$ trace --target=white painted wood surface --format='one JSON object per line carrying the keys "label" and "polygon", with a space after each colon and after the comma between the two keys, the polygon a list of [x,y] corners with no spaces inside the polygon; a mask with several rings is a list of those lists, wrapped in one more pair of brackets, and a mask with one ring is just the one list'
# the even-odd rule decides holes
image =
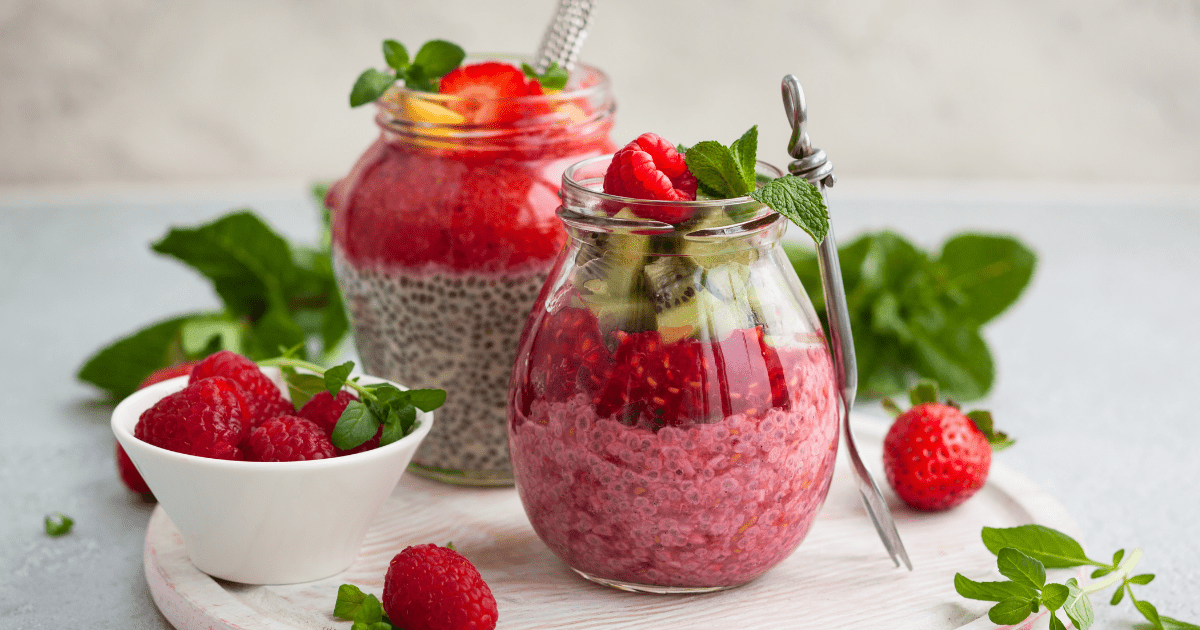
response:
{"label": "white painted wood surface", "polygon": [[[346,571],[327,579],[295,585],[251,586],[216,580],[198,571],[188,560],[179,532],[160,508],[155,510],[147,529],[144,564],[151,593],[164,616],[180,630],[332,630],[350,626],[331,615],[339,584],[352,583],[379,595],[389,559],[409,544],[450,542],[477,566],[499,602],[499,629],[610,629],[711,628],[748,630],[786,628],[875,628],[908,629],[993,628],[984,615],[989,603],[964,600],[952,588],[956,571],[974,579],[999,579],[994,558],[979,540],[981,527],[1041,523],[1081,539],[1076,524],[1059,503],[1028,480],[1003,465],[1003,453],[995,458],[988,485],[970,501],[948,513],[926,514],[909,509],[885,489],[915,569],[911,573],[893,566],[868,520],[844,461],[840,457],[829,498],[806,540],[790,558],[754,582],[735,590],[705,595],[658,595],[626,593],[595,585],[577,576],[542,544],[531,529],[514,489],[464,489],[405,475],[376,518],[356,562]],[[884,425],[858,417],[855,426],[866,460],[884,485],[879,454]],[[1020,627],[1046,627],[1045,615]]]}

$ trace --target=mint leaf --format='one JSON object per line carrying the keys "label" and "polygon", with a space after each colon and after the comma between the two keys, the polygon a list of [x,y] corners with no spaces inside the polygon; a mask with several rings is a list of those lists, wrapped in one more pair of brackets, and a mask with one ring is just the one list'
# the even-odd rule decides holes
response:
{"label": "mint leaf", "polygon": [[1040,590],[1044,587],[1046,578],[1045,568],[1041,563],[1015,548],[1008,547],[1000,550],[997,556],[998,571],[1003,575],[1016,583]]}
{"label": "mint leaf", "polygon": [[121,399],[133,393],[144,379],[155,371],[169,366],[178,358],[180,362],[185,358],[172,353],[180,353],[177,344],[182,326],[193,317],[208,317],[206,314],[196,313],[159,322],[115,342],[99,351],[87,360],[76,375],[78,379],[91,383],[110,393],[115,399]]}
{"label": "mint leaf", "polygon": [[205,356],[219,350],[226,349],[243,355],[245,328],[244,323],[221,313],[221,315],[197,316],[189,318],[180,329],[180,342],[181,348],[186,356]]}
{"label": "mint leaf", "polygon": [[741,173],[745,192],[755,190],[757,186],[756,177],[756,157],[758,132],[756,124],[730,145],[730,150],[735,162]]}
{"label": "mint leaf", "polygon": [[1105,566],[1087,558],[1080,544],[1066,534],[1041,525],[1025,525],[1009,528],[998,528],[984,527],[982,531],[982,541],[992,554],[997,554],[1004,548],[1009,547],[1017,549],[1040,562],[1047,568],[1065,568],[1086,565]]}
{"label": "mint leaf", "polygon": [[447,392],[440,389],[415,389],[407,391],[409,402],[422,411],[429,412],[438,408],[445,403],[447,396]]}
{"label": "mint leaf", "polygon": [[381,605],[377,597],[373,594],[368,594],[363,600],[358,609],[355,613],[353,619],[354,623],[375,624],[382,622],[383,612]]}
{"label": "mint leaf", "polygon": [[364,443],[375,435],[380,427],[380,421],[365,404],[360,401],[351,401],[341,415],[331,435],[331,440],[334,446],[343,450],[350,450]]}
{"label": "mint leaf", "polygon": [[346,620],[353,620],[358,611],[361,607],[367,596],[357,586],[350,584],[343,584],[339,587],[333,615],[338,618]]}
{"label": "mint leaf", "polygon": [[253,359],[275,356],[281,348],[291,347],[304,343],[306,335],[288,311],[284,305],[275,304],[255,321],[251,328],[251,333],[244,347],[246,355]]}
{"label": "mint leaf", "polygon": [[313,374],[295,373],[286,376],[285,381],[288,387],[290,400],[295,408],[299,411],[315,394],[326,390],[324,378]]}
{"label": "mint leaf", "polygon": [[525,75],[531,78],[536,79],[543,88],[549,89],[560,90],[565,87],[569,79],[569,73],[558,65],[557,62],[552,62],[545,72],[540,74],[532,66],[527,63],[522,63],[522,69]]}
{"label": "mint leaf", "polygon": [[1056,610],[1062,607],[1069,595],[1069,591],[1068,587],[1062,584],[1052,583],[1047,585],[1042,589],[1041,598],[1042,603],[1050,610]]}
{"label": "mint leaf", "polygon": [[44,522],[45,533],[52,537],[57,537],[62,536],[70,532],[75,522],[73,519],[60,512],[55,512],[45,517]]}
{"label": "mint leaf", "polygon": [[947,271],[946,285],[948,289],[961,295],[965,299],[956,309],[955,318],[969,318],[980,324],[987,322],[1005,310],[1017,300],[1031,279],[1036,265],[1035,253],[1015,239],[1008,237],[968,233],[958,235],[946,242],[942,249],[939,261]]}
{"label": "mint leaf", "polygon": [[457,45],[443,40],[431,40],[422,45],[412,62],[412,66],[421,68],[424,78],[432,79],[441,77],[458,67],[462,62],[466,55],[465,51]]}
{"label": "mint leaf", "polygon": [[1111,605],[1115,606],[1119,604],[1122,600],[1124,596],[1126,588],[1123,584],[1122,586],[1115,591],[1110,602]]}
{"label": "mint leaf", "polygon": [[1128,578],[1127,580],[1129,583],[1141,585],[1146,585],[1150,583],[1154,579],[1155,575],[1153,574],[1141,574]]}
{"label": "mint leaf", "polygon": [[719,198],[732,198],[742,196],[751,190],[746,185],[739,166],[730,148],[715,141],[702,141],[689,148],[684,158],[689,170],[697,179],[700,184]]}
{"label": "mint leaf", "polygon": [[1165,630],[1156,608],[1149,602],[1142,600],[1134,600],[1135,606],[1154,627],[1159,630]]}
{"label": "mint leaf", "polygon": [[419,65],[414,64],[409,66],[403,77],[406,88],[410,90],[433,93],[437,92],[437,85],[435,82],[436,77],[430,77],[423,67]]}
{"label": "mint leaf", "polygon": [[1094,620],[1092,607],[1088,598],[1074,577],[1065,583],[1069,590],[1068,596],[1062,608],[1077,630],[1087,630],[1092,624]]}
{"label": "mint leaf", "polygon": [[1030,601],[1037,597],[1037,592],[1029,587],[1009,581],[1001,582],[975,582],[956,572],[954,580],[955,589],[962,596],[969,599],[997,602],[1012,598],[1020,598]]}
{"label": "mint leaf", "polygon": [[810,235],[816,243],[821,243],[829,229],[829,218],[823,197],[817,188],[805,180],[792,175],[786,175],[772,181],[757,189],[750,192],[749,196],[762,203],[786,217]]}
{"label": "mint leaf", "polygon": [[390,67],[399,73],[405,71],[410,64],[410,59],[406,48],[399,42],[395,40],[389,39],[382,42],[382,49],[385,60]]}
{"label": "mint leaf", "polygon": [[988,618],[994,623],[1002,625],[1014,625],[1021,622],[1029,616],[1031,612],[1031,600],[1015,597],[1001,601],[991,608],[988,613]]}
{"label": "mint leaf", "polygon": [[1049,622],[1049,626],[1050,630],[1067,630],[1065,625],[1056,615],[1052,610]]}
{"label": "mint leaf", "polygon": [[1164,615],[1160,615],[1159,618],[1165,630],[1200,630],[1200,626],[1172,618]]}
{"label": "mint leaf", "polygon": [[968,322],[945,322],[939,327],[929,320],[916,319],[912,328],[914,349],[912,360],[918,372],[938,381],[946,390],[963,399],[976,399],[982,397],[992,386],[995,376],[995,368],[990,351],[980,334],[977,326]]}
{"label": "mint leaf", "polygon": [[353,85],[349,98],[349,103],[352,108],[358,107],[375,101],[384,95],[387,91],[396,81],[396,75],[371,68],[361,73]]}
{"label": "mint leaf", "polygon": [[330,395],[336,397],[339,391],[344,387],[349,376],[355,364],[353,361],[348,361],[340,365],[328,368],[323,375],[326,390],[330,393]]}
{"label": "mint leaf", "polygon": [[416,408],[411,405],[405,405],[398,408],[390,408],[386,420],[383,425],[383,431],[380,438],[379,446],[383,446],[399,440],[411,432],[416,420]]}

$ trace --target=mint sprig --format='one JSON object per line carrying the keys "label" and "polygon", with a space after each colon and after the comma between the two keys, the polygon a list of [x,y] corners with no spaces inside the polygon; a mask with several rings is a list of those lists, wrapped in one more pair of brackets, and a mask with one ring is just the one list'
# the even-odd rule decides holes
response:
{"label": "mint sprig", "polygon": [[757,126],[754,126],[727,147],[716,141],[702,141],[685,150],[685,159],[689,171],[697,178],[699,193],[711,199],[729,199],[748,195],[784,216],[806,232],[818,243],[824,239],[829,227],[829,216],[823,197],[818,189],[806,180],[788,174],[759,186],[756,172]]}
{"label": "mint sprig", "polygon": [[525,75],[529,77],[537,80],[542,87],[548,89],[561,90],[565,87],[569,79],[569,73],[558,65],[557,62],[552,62],[548,68],[542,73],[538,73],[535,68],[527,63],[522,63],[521,66]]}
{"label": "mint sprig", "polygon": [[[839,258],[854,338],[860,396],[879,397],[904,392],[920,377],[936,380],[947,394],[958,400],[972,400],[983,397],[993,385],[995,369],[990,350],[980,332],[982,326],[1014,304],[1031,281],[1038,258],[1030,248],[1015,238],[996,234],[960,233],[947,240],[938,251],[926,251],[896,232],[885,230],[865,234],[839,247]],[[816,254],[812,249],[785,243],[784,248],[805,287],[820,286],[821,278]],[[810,295],[819,315],[825,320],[823,295],[818,291]]]}
{"label": "mint sprig", "polygon": [[70,532],[75,522],[72,518],[60,512],[56,512],[46,516],[44,520],[45,533],[49,536],[54,537],[60,537]]}
{"label": "mint sprig", "polygon": [[292,395],[293,404],[299,407],[304,403],[297,401],[297,394],[310,397],[323,389],[334,396],[345,387],[353,388],[360,400],[350,402],[341,415],[331,435],[332,444],[340,450],[350,450],[368,441],[382,429],[379,446],[385,446],[408,435],[418,426],[416,410],[428,412],[439,408],[446,401],[446,391],[438,389],[420,389],[402,390],[388,383],[360,385],[357,377],[349,377],[355,364],[351,361],[327,369],[295,357],[289,352],[280,357],[257,362],[261,366],[279,367]]}
{"label": "mint sprig", "polygon": [[398,41],[390,39],[383,42],[382,51],[389,70],[367,69],[361,73],[352,88],[349,99],[351,107],[357,107],[373,102],[385,94],[396,81],[403,80],[406,88],[414,91],[437,92],[437,80],[458,67],[466,57],[465,51],[457,45],[443,40],[432,40],[425,42],[411,61],[407,49]]}
{"label": "mint sprig", "polygon": [[350,584],[343,584],[339,587],[333,615],[338,618],[353,621],[351,630],[393,630],[390,620],[384,612],[378,598],[373,594],[365,594],[357,586]]}
{"label": "mint sprig", "polygon": [[[975,582],[958,573],[954,579],[955,590],[964,598],[996,602],[987,615],[992,622],[1004,625],[1018,624],[1045,606],[1050,612],[1050,629],[1065,630],[1065,624],[1057,615],[1061,611],[1078,630],[1086,630],[1095,622],[1090,596],[1120,583],[1109,603],[1116,606],[1126,594],[1151,625],[1158,630],[1200,630],[1196,625],[1160,615],[1152,604],[1134,597],[1132,586],[1149,584],[1155,577],[1151,574],[1129,575],[1142,557],[1141,549],[1134,549],[1127,557],[1123,549],[1116,552],[1110,563],[1089,559],[1078,542],[1061,532],[1038,524],[1009,528],[982,528],[984,546],[997,555],[997,568],[1008,581],[998,582]],[[1084,587],[1073,577],[1064,583],[1046,583],[1046,568],[1069,568],[1079,566],[1099,566],[1091,575],[1092,579],[1103,578]]]}
{"label": "mint sprig", "polygon": [[119,399],[131,394],[151,372],[186,361],[199,359],[220,350],[229,350],[258,360],[278,355],[280,347],[301,347],[300,356],[308,359],[308,348],[319,349],[316,356],[333,356],[348,332],[348,320],[334,276],[328,240],[315,247],[289,242],[254,213],[244,210],[227,214],[205,225],[173,228],[151,247],[155,252],[181,261],[208,279],[221,302],[221,310],[193,312],[156,322],[109,345],[87,358],[76,377],[97,386]]}

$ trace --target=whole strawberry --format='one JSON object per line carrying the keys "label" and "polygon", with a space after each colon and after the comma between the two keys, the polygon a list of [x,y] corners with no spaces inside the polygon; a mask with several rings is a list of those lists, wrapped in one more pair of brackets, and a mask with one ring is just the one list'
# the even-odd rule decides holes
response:
{"label": "whole strawberry", "polygon": [[392,559],[385,577],[382,605],[393,624],[406,630],[491,630],[496,626],[498,612],[495,598],[475,567],[464,557],[452,549],[429,544],[406,547]]}
{"label": "whole strawberry", "polygon": [[294,408],[282,395],[280,390],[272,380],[263,373],[256,363],[245,357],[224,349],[199,362],[192,370],[189,383],[193,383],[209,377],[220,376],[231,379],[239,385],[244,393],[247,406],[246,413],[247,429],[252,429],[268,419],[294,413]]}
{"label": "whole strawberry", "polygon": [[911,392],[912,407],[901,414],[891,400],[884,400],[884,405],[898,414],[883,442],[883,464],[888,481],[897,494],[913,508],[929,511],[945,510],[957,506],[972,496],[985,484],[990,467],[992,450],[1005,448],[1013,443],[1005,434],[994,432],[990,412],[975,411],[965,414],[952,402],[938,403],[936,384],[920,383]]}
{"label": "whole strawberry", "polygon": [[212,377],[192,383],[182,390],[161,399],[141,415],[134,431],[135,437],[154,446],[181,453],[211,458],[242,460],[244,456],[238,445],[246,433],[243,392],[235,382],[225,377]]}

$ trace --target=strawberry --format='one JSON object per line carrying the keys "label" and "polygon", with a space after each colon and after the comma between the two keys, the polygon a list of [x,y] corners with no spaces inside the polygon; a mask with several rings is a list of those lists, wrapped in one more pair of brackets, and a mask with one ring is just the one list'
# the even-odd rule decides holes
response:
{"label": "strawberry", "polygon": [[[637,199],[667,201],[695,201],[698,182],[689,170],[683,156],[666,140],[654,133],[645,133],[615,153],[603,180],[603,191],[609,194]],[[644,218],[671,223],[677,223],[690,219],[695,210],[686,206],[669,204],[660,206],[641,204],[632,208],[635,214]]]}
{"label": "strawberry", "polygon": [[[528,114],[519,104],[499,100],[531,95],[530,84],[521,70],[511,65],[498,62],[486,62],[461,66],[443,77],[439,84],[439,93],[461,97],[447,104],[449,108],[463,115],[467,124],[494,124],[515,122]],[[533,94],[542,94],[540,84]]]}
{"label": "strawberry", "polygon": [[[990,466],[992,449],[999,450],[1012,444],[1005,434],[993,432],[991,416],[988,412],[975,411],[965,414],[952,402],[938,403],[936,385],[923,382],[912,390],[913,406],[907,411],[899,413],[884,439],[883,460],[886,475],[891,486],[906,503],[918,510],[937,511],[955,507],[974,495],[985,484]],[[885,407],[898,412],[893,401],[884,400]]]}

